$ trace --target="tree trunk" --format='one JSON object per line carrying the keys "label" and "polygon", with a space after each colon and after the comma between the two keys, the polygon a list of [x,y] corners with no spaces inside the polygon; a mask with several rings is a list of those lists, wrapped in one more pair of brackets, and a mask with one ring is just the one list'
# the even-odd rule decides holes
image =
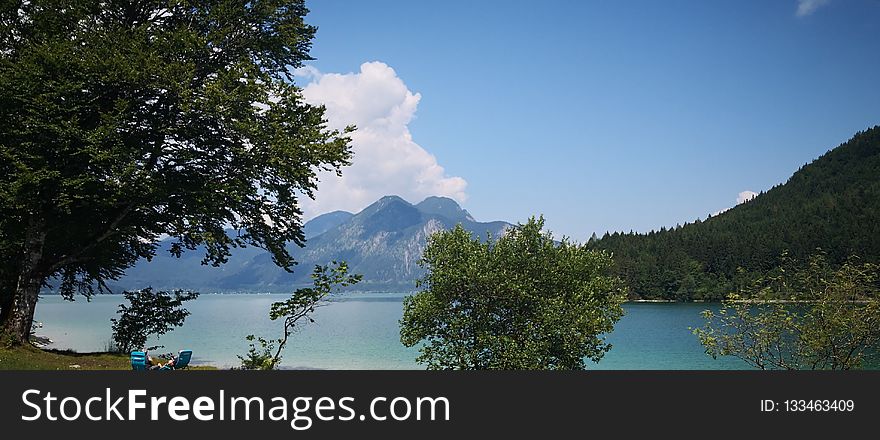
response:
{"label": "tree trunk", "polygon": [[11,315],[10,311],[13,303],[15,290],[13,285],[7,285],[0,283],[0,328],[5,327],[7,320]]}
{"label": "tree trunk", "polygon": [[29,341],[37,299],[45,277],[38,268],[41,261],[46,234],[42,222],[32,217],[29,222],[28,228],[25,239],[24,253],[14,294],[9,310],[9,315],[3,324],[3,331],[14,338],[17,342],[24,343]]}

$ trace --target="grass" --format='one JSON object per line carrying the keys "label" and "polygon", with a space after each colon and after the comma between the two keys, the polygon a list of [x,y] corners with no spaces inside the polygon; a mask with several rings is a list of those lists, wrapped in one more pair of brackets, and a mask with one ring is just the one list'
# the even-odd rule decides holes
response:
{"label": "grass", "polygon": [[[131,370],[130,358],[127,354],[107,353],[79,353],[71,351],[49,350],[43,350],[31,345],[24,345],[9,348],[0,345],[0,370]],[[200,370],[216,370],[217,368],[209,366],[195,366],[187,369]]]}

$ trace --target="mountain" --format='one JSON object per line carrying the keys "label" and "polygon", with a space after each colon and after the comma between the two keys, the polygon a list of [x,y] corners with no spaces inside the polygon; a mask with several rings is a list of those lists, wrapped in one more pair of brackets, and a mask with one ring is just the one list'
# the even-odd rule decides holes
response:
{"label": "mountain", "polygon": [[452,199],[441,197],[430,197],[414,205],[397,196],[385,196],[356,214],[338,211],[316,217],[303,226],[307,241],[304,249],[291,245],[290,251],[298,263],[291,274],[274,265],[269,254],[258,248],[234,249],[228,263],[218,267],[200,265],[203,254],[198,251],[186,252],[179,260],[167,252],[168,243],[164,243],[151,262],[142,261],[128,271],[125,277],[112,285],[116,289],[131,289],[152,286],[156,288],[188,288],[204,292],[230,291],[288,292],[295,288],[310,284],[311,269],[316,265],[326,264],[334,260],[343,260],[347,262],[352,273],[362,274],[365,279],[355,287],[361,290],[413,290],[416,280],[424,273],[418,263],[429,236],[435,232],[452,228],[459,223],[476,237],[499,236],[511,225],[501,221],[484,223],[478,222]]}
{"label": "mountain", "polygon": [[631,297],[687,300],[694,299],[717,299],[747,284],[765,272],[779,265],[782,252],[801,260],[821,248],[832,263],[839,264],[854,255],[865,261],[880,262],[880,125],[862,132],[798,170],[788,180],[751,200],[713,217],[671,229],[663,229],[645,234],[621,233],[607,234],[599,240],[591,240],[589,246],[613,252],[617,273],[628,282]]}
{"label": "mountain", "polygon": [[450,219],[459,222],[475,222],[474,218],[465,210],[460,207],[455,201],[450,198],[431,196],[414,206],[423,213],[436,215]]}
{"label": "mountain", "polygon": [[350,219],[354,214],[344,211],[334,211],[332,212],[320,215],[307,222],[303,227],[303,233],[307,239],[313,237],[320,235]]}

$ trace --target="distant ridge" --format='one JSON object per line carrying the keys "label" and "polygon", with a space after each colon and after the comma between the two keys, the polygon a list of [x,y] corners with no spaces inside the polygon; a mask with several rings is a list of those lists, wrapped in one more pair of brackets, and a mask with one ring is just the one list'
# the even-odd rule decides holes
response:
{"label": "distant ridge", "polygon": [[303,228],[304,234],[307,239],[315,236],[320,235],[350,219],[354,214],[344,211],[334,211],[329,213],[323,214],[316,217],[306,223]]}
{"label": "distant ridge", "polygon": [[227,263],[219,267],[204,266],[200,264],[202,256],[198,250],[186,253],[179,260],[167,253],[167,246],[162,247],[151,262],[141,261],[113,286],[122,289],[139,288],[149,286],[157,288],[185,288],[208,292],[288,292],[295,288],[309,284],[311,270],[314,266],[336,260],[345,260],[353,273],[363,274],[364,280],[355,287],[360,290],[391,290],[408,291],[415,288],[415,280],[425,272],[417,265],[429,236],[435,232],[452,228],[459,223],[477,237],[498,236],[511,225],[505,221],[478,222],[454,200],[443,197],[429,197],[414,205],[399,197],[391,195],[383,197],[356,214],[343,211],[337,211],[317,216],[303,226],[307,241],[305,248],[293,246],[289,249],[299,263],[292,274],[285,272],[273,264],[268,253],[256,248],[234,249],[232,256]]}

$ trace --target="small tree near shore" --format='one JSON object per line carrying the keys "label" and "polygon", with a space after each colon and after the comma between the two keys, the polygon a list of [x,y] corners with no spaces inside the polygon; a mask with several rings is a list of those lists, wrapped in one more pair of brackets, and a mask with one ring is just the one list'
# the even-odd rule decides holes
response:
{"label": "small tree near shore", "polygon": [[250,335],[245,338],[250,342],[248,352],[243,356],[238,356],[241,362],[241,369],[248,370],[272,370],[277,368],[282,359],[282,353],[290,337],[299,324],[306,321],[315,322],[310,315],[319,307],[326,305],[329,295],[338,287],[346,287],[356,284],[362,279],[362,275],[349,275],[347,263],[334,261],[330,265],[322,266],[316,265],[311,276],[314,284],[310,287],[296,289],[288,300],[272,303],[269,316],[272,321],[281,319],[283,323],[282,337],[276,340],[267,339]]}
{"label": "small tree near shore", "polygon": [[151,288],[123,292],[123,294],[130,303],[129,307],[124,304],[119,306],[119,319],[111,318],[113,333],[113,342],[118,352],[127,353],[135,349],[144,348],[149,335],[162,335],[182,325],[190,312],[182,307],[183,302],[189,301],[199,297],[197,292],[178,290],[170,291],[155,291]]}
{"label": "small tree near shore", "polygon": [[875,362],[880,345],[880,299],[878,285],[878,264],[861,263],[854,258],[834,270],[821,253],[810,258],[804,266],[783,257],[784,264],[751,290],[728,296],[719,311],[706,310],[702,312],[707,324],[693,331],[705,348],[707,354],[715,358],[722,356],[734,356],[759,369],[790,370],[845,370],[862,368]]}

